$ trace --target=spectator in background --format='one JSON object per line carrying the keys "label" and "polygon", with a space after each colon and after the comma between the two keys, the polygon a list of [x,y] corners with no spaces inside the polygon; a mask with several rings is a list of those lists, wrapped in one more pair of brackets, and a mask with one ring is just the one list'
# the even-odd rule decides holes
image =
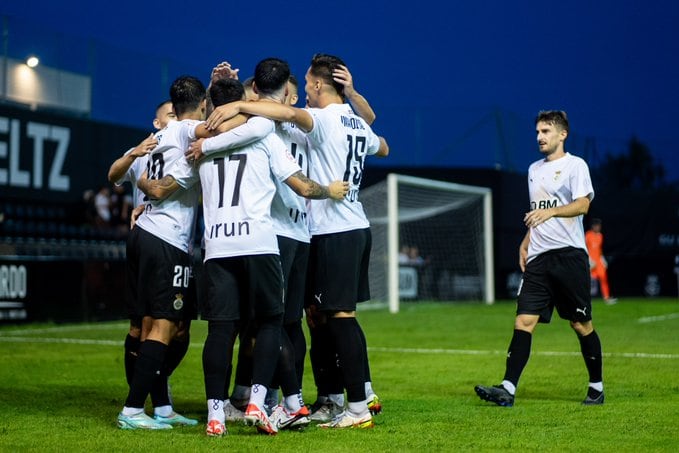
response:
{"label": "spectator in background", "polygon": [[398,261],[400,265],[405,265],[409,264],[410,258],[410,247],[407,245],[402,245],[398,256]]}
{"label": "spectator in background", "polygon": [[108,185],[102,185],[94,197],[94,204],[96,211],[95,222],[95,226],[100,229],[110,226],[111,218],[111,207],[110,190]]}
{"label": "spectator in background", "polygon": [[597,294],[597,282],[600,288],[600,291],[605,303],[611,305],[617,303],[617,299],[610,296],[610,292],[607,275],[607,270],[608,264],[603,254],[603,244],[604,238],[602,232],[602,220],[596,218],[591,220],[591,227],[585,234],[585,241],[589,257],[590,270],[592,287],[592,295]]}
{"label": "spectator in background", "polygon": [[83,217],[79,217],[83,224],[88,226],[95,225],[97,215],[97,211],[95,205],[95,193],[93,189],[88,189],[83,192],[82,203],[82,212],[80,213]]}
{"label": "spectator in background", "polygon": [[113,191],[110,196],[110,203],[111,225],[115,230],[116,237],[126,237],[129,230],[129,222],[131,211],[133,207],[132,197],[127,193],[124,185],[113,185]]}

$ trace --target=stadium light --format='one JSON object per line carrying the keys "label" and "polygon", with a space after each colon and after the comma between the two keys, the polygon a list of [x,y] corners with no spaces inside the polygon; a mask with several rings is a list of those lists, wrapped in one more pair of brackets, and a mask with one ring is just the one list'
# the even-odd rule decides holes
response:
{"label": "stadium light", "polygon": [[34,55],[30,55],[27,59],[26,61],[26,65],[31,68],[35,68],[39,63],[40,62],[38,57]]}

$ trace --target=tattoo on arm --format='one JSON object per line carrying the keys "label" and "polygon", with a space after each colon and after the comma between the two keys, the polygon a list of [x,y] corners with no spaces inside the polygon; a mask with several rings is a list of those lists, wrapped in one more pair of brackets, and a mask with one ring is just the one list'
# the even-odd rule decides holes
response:
{"label": "tattoo on arm", "polygon": [[176,183],[174,178],[172,176],[168,175],[166,176],[165,176],[157,182],[157,188],[163,190],[171,189]]}
{"label": "tattoo on arm", "polygon": [[311,199],[324,199],[329,197],[329,192],[327,187],[319,184],[315,181],[307,177],[302,171],[299,171],[291,176],[297,179],[304,183],[307,187],[305,191],[303,197]]}

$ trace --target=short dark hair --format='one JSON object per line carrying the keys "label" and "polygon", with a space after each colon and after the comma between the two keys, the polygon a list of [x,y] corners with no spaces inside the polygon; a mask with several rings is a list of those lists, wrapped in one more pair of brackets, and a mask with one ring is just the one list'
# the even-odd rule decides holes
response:
{"label": "short dark hair", "polygon": [[271,95],[285,86],[290,77],[290,69],[288,63],[283,60],[276,58],[268,58],[259,62],[255,68],[254,81],[259,95]]}
{"label": "short dark hair", "polygon": [[181,76],[175,80],[170,88],[170,96],[176,115],[180,116],[189,111],[195,110],[205,98],[206,94],[206,90],[202,82],[194,76]]}
{"label": "short dark hair", "polygon": [[172,103],[172,101],[171,99],[167,99],[161,102],[157,105],[155,110],[156,112],[162,107],[166,104],[168,103]]}
{"label": "short dark hair", "polygon": [[252,86],[254,82],[254,77],[251,76],[251,77],[246,78],[242,83],[242,85],[246,88],[252,88]]}
{"label": "short dark hair", "polygon": [[553,125],[558,126],[562,129],[568,132],[569,130],[569,123],[567,115],[565,111],[555,110],[545,110],[539,112],[535,120],[536,126],[538,122],[544,122]]}
{"label": "short dark hair", "polygon": [[292,74],[291,74],[288,81],[297,88],[299,87],[299,83],[296,77]]}
{"label": "short dark hair", "polygon": [[243,99],[244,94],[244,88],[242,83],[235,79],[219,79],[212,83],[209,89],[209,95],[214,107]]}
{"label": "short dark hair", "polygon": [[332,85],[340,96],[344,99],[344,86],[333,79],[333,71],[341,65],[346,67],[346,64],[338,57],[326,54],[318,53],[313,56],[311,61],[310,70],[309,70],[311,74],[322,79],[326,83]]}

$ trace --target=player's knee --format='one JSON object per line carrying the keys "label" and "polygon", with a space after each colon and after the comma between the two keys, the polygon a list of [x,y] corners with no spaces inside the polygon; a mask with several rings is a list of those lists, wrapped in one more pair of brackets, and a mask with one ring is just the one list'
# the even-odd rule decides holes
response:
{"label": "player's knee", "polygon": [[583,322],[570,321],[571,328],[580,336],[586,336],[592,333],[594,329],[591,321]]}
{"label": "player's knee", "polygon": [[520,330],[532,333],[538,323],[539,317],[535,316],[520,315],[516,317],[514,327],[516,330]]}

